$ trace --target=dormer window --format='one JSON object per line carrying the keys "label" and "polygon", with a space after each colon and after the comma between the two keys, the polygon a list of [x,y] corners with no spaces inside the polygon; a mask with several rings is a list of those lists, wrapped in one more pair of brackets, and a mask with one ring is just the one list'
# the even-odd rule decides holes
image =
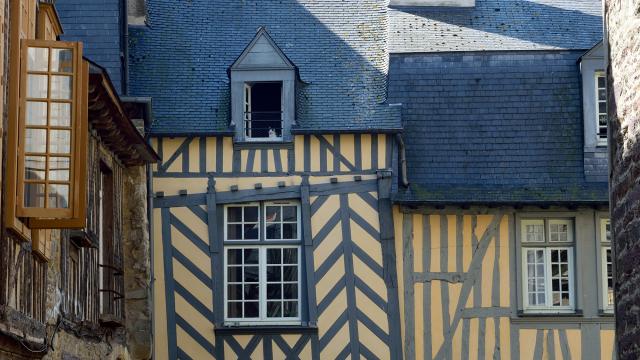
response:
{"label": "dormer window", "polygon": [[582,80],[582,91],[584,130],[584,140],[585,152],[590,153],[604,150],[603,148],[607,146],[607,127],[608,125],[607,104],[606,74],[604,70],[605,66],[605,54],[602,41],[597,44],[580,58],[580,69]]}
{"label": "dormer window", "polygon": [[282,82],[247,82],[244,87],[244,135],[247,140],[281,140],[283,131],[282,90]]}
{"label": "dormer window", "polygon": [[606,78],[604,71],[597,71],[595,75],[596,103],[596,110],[597,134],[597,140],[599,145],[606,145],[607,141],[607,126],[608,128],[607,101]]}
{"label": "dormer window", "polygon": [[260,142],[291,141],[290,129],[294,122],[295,110],[295,88],[296,76],[295,67],[279,48],[268,34],[262,27],[230,69],[231,85],[231,123],[235,128],[235,141]]}

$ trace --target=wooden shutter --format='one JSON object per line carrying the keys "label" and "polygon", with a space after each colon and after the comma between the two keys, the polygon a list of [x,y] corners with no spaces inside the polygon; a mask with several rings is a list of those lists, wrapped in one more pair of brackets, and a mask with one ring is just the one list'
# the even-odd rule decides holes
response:
{"label": "wooden shutter", "polygon": [[[86,184],[87,110],[87,95],[88,67],[82,61],[82,48],[81,43],[38,40],[23,40],[21,52],[20,102],[18,136],[17,189],[16,213],[18,217],[29,218],[29,226],[33,228],[44,227],[82,227],[85,221],[86,205]],[[69,220],[77,224],[64,224],[58,220]]]}

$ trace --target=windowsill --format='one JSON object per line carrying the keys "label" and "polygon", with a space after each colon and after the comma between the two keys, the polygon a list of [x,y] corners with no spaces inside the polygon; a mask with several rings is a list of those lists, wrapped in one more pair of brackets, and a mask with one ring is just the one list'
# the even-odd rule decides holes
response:
{"label": "windowsill", "polygon": [[263,149],[293,149],[293,142],[280,139],[278,140],[256,140],[246,141],[248,140],[236,141],[234,143],[234,150],[240,150]]}
{"label": "windowsill", "polygon": [[613,309],[601,310],[603,309],[600,309],[598,314],[602,317],[614,317],[614,314]]}
{"label": "windowsill", "polygon": [[231,326],[223,325],[223,326],[214,328],[215,335],[230,335],[253,334],[259,333],[262,334],[281,334],[285,333],[292,334],[317,333],[318,329],[317,326],[303,325],[245,325]]}
{"label": "windowsill", "polygon": [[579,309],[574,310],[556,310],[558,311],[550,310],[543,311],[537,310],[524,310],[526,311],[519,310],[517,314],[518,317],[529,318],[539,318],[562,317],[583,317],[583,311]]}

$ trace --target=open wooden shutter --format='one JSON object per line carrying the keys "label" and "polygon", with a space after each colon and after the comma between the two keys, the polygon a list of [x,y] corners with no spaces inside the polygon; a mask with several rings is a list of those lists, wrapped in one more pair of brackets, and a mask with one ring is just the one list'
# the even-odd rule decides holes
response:
{"label": "open wooden shutter", "polygon": [[88,134],[87,114],[88,66],[82,62],[82,47],[80,43],[39,40],[22,40],[19,125],[18,132],[17,190],[16,213],[18,217],[28,218],[30,228],[56,228],[83,227],[86,220],[86,152]]}

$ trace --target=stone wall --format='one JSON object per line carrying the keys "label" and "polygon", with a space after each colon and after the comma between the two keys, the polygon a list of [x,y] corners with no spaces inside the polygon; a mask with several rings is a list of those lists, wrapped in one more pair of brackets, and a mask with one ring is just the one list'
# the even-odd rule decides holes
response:
{"label": "stone wall", "polygon": [[125,297],[125,314],[127,334],[127,345],[133,359],[150,359],[152,352],[151,339],[152,325],[150,280],[151,276],[149,222],[147,215],[147,180],[145,167],[133,167],[125,171],[123,210],[123,230],[125,235],[123,240]]}
{"label": "stone wall", "polygon": [[125,328],[114,329],[102,328],[93,331],[64,320],[60,324],[63,299],[61,279],[62,248],[61,241],[68,241],[60,236],[60,231],[54,231],[51,243],[51,258],[48,263],[47,278],[47,301],[46,310],[47,339],[52,340],[50,349],[43,359],[69,360],[82,359],[110,359],[114,360],[151,359],[151,316],[149,238],[147,211],[147,186],[146,170],[144,166],[125,169],[123,196],[123,237],[122,241],[124,261],[125,303]]}
{"label": "stone wall", "polygon": [[605,25],[607,32],[609,64],[608,71],[610,134],[610,165],[612,226],[615,246],[616,312],[617,342],[620,359],[636,359],[640,357],[640,162],[640,68],[639,64],[640,52],[640,0],[605,0]]}

